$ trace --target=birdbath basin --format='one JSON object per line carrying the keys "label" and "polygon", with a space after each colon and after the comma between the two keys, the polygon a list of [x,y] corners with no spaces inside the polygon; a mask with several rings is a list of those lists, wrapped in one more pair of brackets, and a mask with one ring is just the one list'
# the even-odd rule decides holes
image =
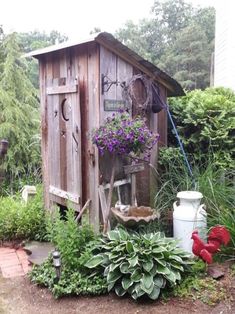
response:
{"label": "birdbath basin", "polygon": [[137,207],[134,206],[129,208],[128,212],[126,213],[121,212],[119,209],[115,208],[111,208],[111,210],[114,216],[118,222],[126,226],[127,227],[131,227],[149,223],[150,222],[154,221],[159,218],[159,214],[155,213],[153,209],[151,207],[147,207],[143,206]]}

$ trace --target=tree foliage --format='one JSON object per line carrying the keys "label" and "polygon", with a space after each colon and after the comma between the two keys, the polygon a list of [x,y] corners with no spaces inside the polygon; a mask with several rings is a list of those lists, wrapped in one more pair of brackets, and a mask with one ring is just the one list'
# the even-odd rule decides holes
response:
{"label": "tree foliage", "polygon": [[9,148],[5,162],[7,181],[12,185],[14,181],[23,176],[32,175],[40,165],[39,140],[39,104],[38,91],[35,89],[27,76],[27,66],[23,58],[21,58],[21,52],[16,33],[14,33],[5,37],[1,43],[0,50],[3,57],[1,64],[2,72],[0,78],[0,139],[5,138],[9,141]]}
{"label": "tree foliage", "polygon": [[[26,52],[26,53],[31,51],[60,43],[68,39],[66,35],[61,34],[57,31],[54,30],[47,34],[44,32],[35,31],[27,33],[19,33],[18,35],[19,41],[22,51]],[[27,74],[30,80],[35,88],[39,88],[39,79],[38,72],[39,74],[38,65],[38,61],[32,58],[33,59],[27,59],[27,68],[28,74]]]}
{"label": "tree foliage", "polygon": [[39,84],[38,71],[38,62],[33,59],[25,59],[21,56],[26,52],[64,41],[67,37],[54,30],[49,34],[43,33],[36,31],[28,33],[14,33],[6,36],[1,25],[0,27],[0,139],[5,138],[9,141],[10,146],[4,164],[6,172],[5,188],[1,183],[2,190],[6,189],[8,192],[13,189],[19,189],[22,184],[34,182],[38,177],[38,171],[40,174],[40,155],[39,116],[39,105],[38,88]]}
{"label": "tree foliage", "polygon": [[68,39],[67,35],[61,34],[55,30],[53,30],[48,34],[44,32],[35,31],[27,33],[19,33],[19,40],[21,44],[24,51],[27,52],[38,49],[43,48],[47,46],[54,45],[58,43],[60,43]]}
{"label": "tree foliage", "polygon": [[200,88],[204,89],[209,86],[210,66],[211,54],[214,48],[215,10],[212,8],[195,8],[190,4],[183,0],[169,0],[163,1],[155,0],[152,9],[153,17],[148,20],[146,19],[142,20],[136,25],[132,22],[127,22],[125,26],[117,32],[118,37],[128,46],[164,70],[179,81],[186,90],[191,90],[196,88]]}

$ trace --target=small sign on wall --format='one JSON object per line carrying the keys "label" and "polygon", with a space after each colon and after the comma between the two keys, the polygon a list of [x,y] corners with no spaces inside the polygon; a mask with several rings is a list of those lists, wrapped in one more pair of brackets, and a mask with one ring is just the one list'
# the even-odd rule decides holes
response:
{"label": "small sign on wall", "polygon": [[125,101],[121,100],[110,100],[106,99],[105,101],[104,99],[104,111],[113,111],[126,110],[128,106],[127,106]]}

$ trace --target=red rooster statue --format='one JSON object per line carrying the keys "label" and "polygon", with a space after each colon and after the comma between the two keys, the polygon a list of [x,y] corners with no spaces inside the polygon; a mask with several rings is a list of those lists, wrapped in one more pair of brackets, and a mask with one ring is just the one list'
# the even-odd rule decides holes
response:
{"label": "red rooster statue", "polygon": [[228,230],[223,226],[214,226],[210,231],[208,236],[207,243],[204,243],[200,238],[197,230],[193,231],[191,239],[195,242],[193,242],[192,250],[193,254],[199,257],[208,264],[211,264],[213,260],[212,255],[220,250],[220,247],[223,243],[223,245],[227,245],[229,243],[230,239],[230,234]]}

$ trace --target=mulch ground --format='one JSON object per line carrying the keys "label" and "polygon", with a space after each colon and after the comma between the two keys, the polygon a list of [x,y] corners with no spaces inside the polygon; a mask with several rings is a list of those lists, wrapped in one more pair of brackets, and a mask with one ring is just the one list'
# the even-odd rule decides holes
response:
{"label": "mulch ground", "polygon": [[188,300],[172,299],[166,303],[160,301],[139,303],[134,301],[129,298],[119,298],[113,294],[105,296],[93,297],[73,297],[56,300],[51,295],[46,289],[42,289],[31,284],[26,277],[20,277],[5,279],[0,277],[0,313],[3,314],[42,314],[67,314],[73,313],[94,314],[125,314],[129,313],[150,314],[187,314],[191,313],[206,314],[230,314],[235,313],[235,304],[230,302],[220,303],[213,307],[211,307],[197,300],[195,302]]}

